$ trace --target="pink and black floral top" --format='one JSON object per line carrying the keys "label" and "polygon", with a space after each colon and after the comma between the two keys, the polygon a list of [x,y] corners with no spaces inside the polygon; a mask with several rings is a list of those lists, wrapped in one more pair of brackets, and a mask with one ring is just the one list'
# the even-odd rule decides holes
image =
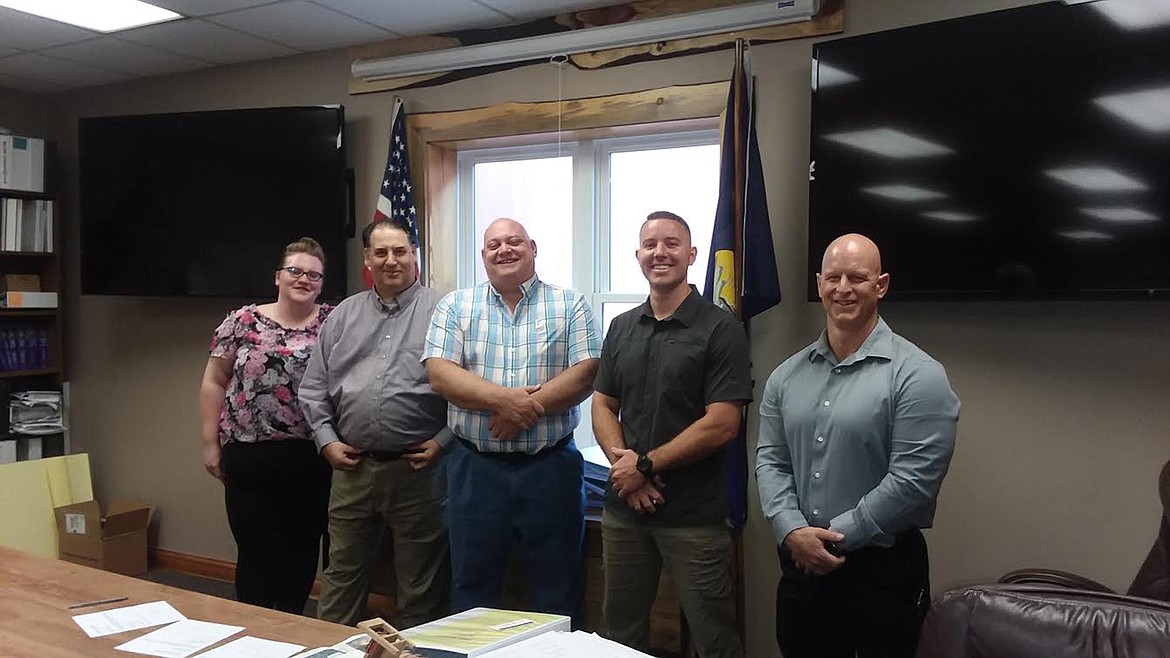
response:
{"label": "pink and black floral top", "polygon": [[322,304],[316,318],[303,328],[287,329],[258,310],[255,303],[230,312],[214,333],[210,349],[210,356],[231,360],[233,374],[226,389],[225,402],[219,421],[221,443],[236,441],[247,443],[260,441],[292,439],[311,439],[311,430],[299,406],[296,394],[322,323],[332,310],[330,305]]}

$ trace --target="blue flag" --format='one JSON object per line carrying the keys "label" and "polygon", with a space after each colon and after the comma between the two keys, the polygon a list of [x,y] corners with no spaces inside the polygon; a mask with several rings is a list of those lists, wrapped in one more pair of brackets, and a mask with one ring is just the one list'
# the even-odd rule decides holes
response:
{"label": "blue flag", "polygon": [[[705,297],[745,321],[779,303],[781,296],[760,157],[754,122],[754,99],[749,57],[744,53],[741,65],[736,65],[730,87],[721,146],[720,189],[704,289]],[[742,529],[747,517],[747,476],[746,419],[741,422],[738,436],[726,448],[729,519],[737,532]]]}

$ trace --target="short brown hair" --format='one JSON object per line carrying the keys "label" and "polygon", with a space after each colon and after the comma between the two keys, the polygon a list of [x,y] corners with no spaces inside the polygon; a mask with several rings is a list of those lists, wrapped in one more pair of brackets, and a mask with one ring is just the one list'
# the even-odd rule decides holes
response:
{"label": "short brown hair", "polygon": [[652,212],[647,216],[643,226],[650,221],[657,220],[667,220],[674,221],[682,225],[687,235],[688,239],[692,238],[690,228],[687,222],[680,216],[672,212],[659,210]]}
{"label": "short brown hair", "polygon": [[283,268],[289,257],[295,254],[302,253],[315,257],[325,266],[326,259],[322,247],[315,239],[308,237],[303,237],[285,246],[279,268]]}

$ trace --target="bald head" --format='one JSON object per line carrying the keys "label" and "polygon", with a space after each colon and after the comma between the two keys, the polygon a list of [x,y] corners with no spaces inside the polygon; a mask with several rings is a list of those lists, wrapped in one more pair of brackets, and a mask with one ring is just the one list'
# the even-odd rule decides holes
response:
{"label": "bald head", "polygon": [[820,271],[817,275],[818,291],[824,307],[831,335],[830,341],[848,334],[855,338],[858,346],[878,322],[878,303],[888,289],[889,275],[882,273],[880,253],[876,243],[861,234],[846,234],[834,240],[825,251]]}
{"label": "bald head", "polygon": [[484,237],[484,243],[486,244],[490,236],[504,234],[517,234],[522,235],[525,240],[530,240],[529,234],[524,226],[519,222],[511,218],[501,217],[492,221],[485,230]]}
{"label": "bald head", "polygon": [[880,251],[877,245],[866,236],[855,233],[849,233],[841,236],[832,241],[826,249],[822,261],[822,271],[826,270],[826,265],[832,259],[846,258],[855,263],[865,265],[873,272],[878,274],[882,272]]}
{"label": "bald head", "polygon": [[522,224],[510,218],[500,218],[493,221],[484,232],[481,254],[489,280],[500,292],[516,290],[524,282],[532,278],[535,274],[536,243],[532,240]]}

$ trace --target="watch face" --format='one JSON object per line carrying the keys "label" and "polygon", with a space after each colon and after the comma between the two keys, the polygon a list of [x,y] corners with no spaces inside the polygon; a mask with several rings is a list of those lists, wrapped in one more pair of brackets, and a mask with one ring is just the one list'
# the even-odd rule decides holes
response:
{"label": "watch face", "polygon": [[640,455],[636,463],[636,467],[638,471],[644,474],[648,474],[652,469],[652,462],[647,455]]}

